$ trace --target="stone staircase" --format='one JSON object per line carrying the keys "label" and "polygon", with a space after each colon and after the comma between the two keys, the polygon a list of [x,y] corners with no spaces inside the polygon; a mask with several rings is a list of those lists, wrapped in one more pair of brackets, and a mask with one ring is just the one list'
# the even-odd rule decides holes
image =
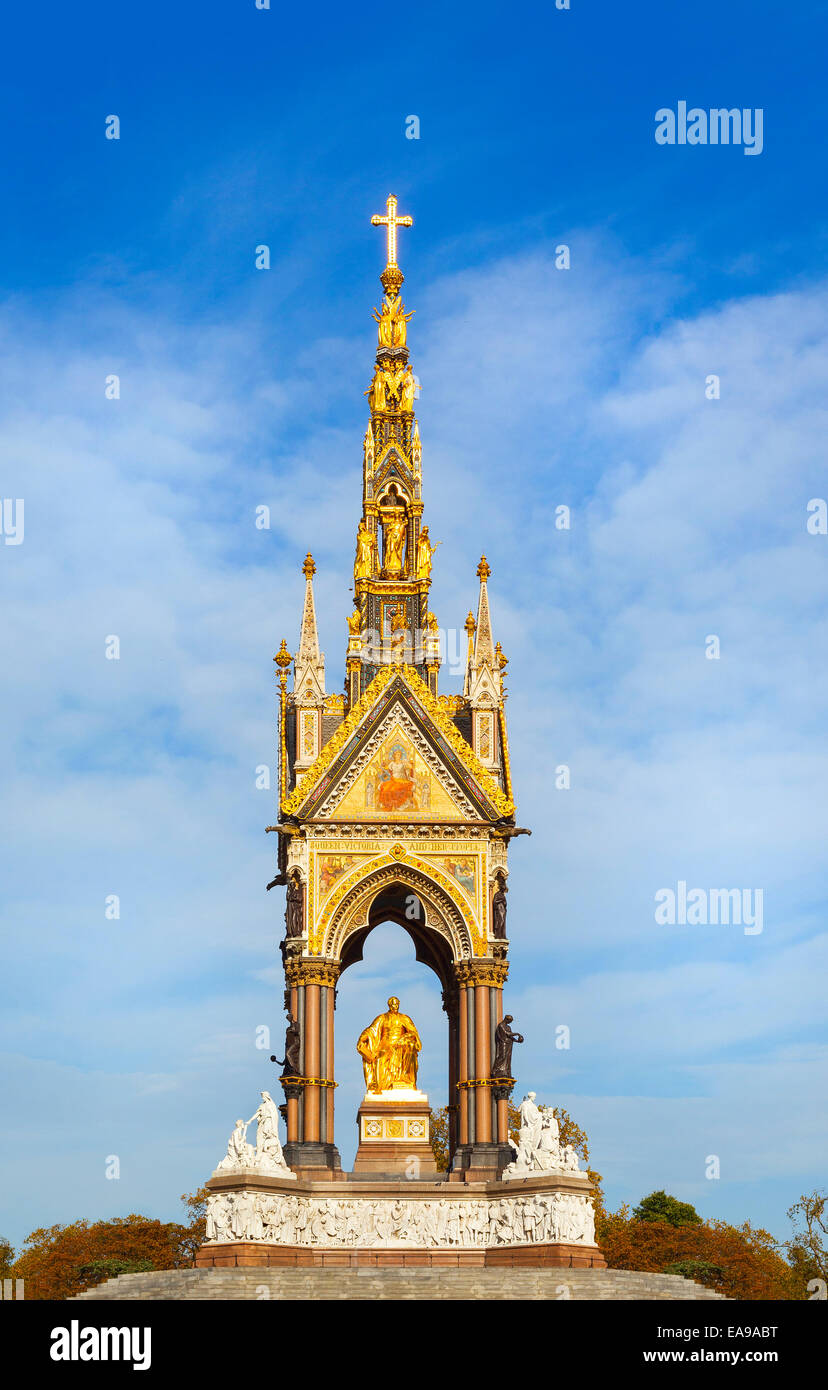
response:
{"label": "stone staircase", "polygon": [[400,1268],[333,1269],[313,1268],[272,1269],[264,1268],[208,1268],[126,1274],[107,1281],[69,1301],[129,1300],[152,1301],[183,1300],[271,1300],[286,1301],[379,1300],[668,1300],[722,1299],[723,1296],[681,1276],[606,1269],[434,1269]]}

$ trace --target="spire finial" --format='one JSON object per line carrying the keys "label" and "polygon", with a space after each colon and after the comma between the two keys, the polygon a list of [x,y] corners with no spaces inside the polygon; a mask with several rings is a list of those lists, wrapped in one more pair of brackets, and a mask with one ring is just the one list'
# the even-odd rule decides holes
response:
{"label": "spire finial", "polygon": [[310,551],[307,554],[302,567],[302,572],[306,579],[310,579],[316,574],[316,566]]}
{"label": "spire finial", "polygon": [[477,568],[476,573],[481,582],[485,581],[491,576],[491,570],[486,559],[485,555],[483,555]]}
{"label": "spire finial", "polygon": [[285,672],[293,659],[287,648],[286,641],[283,637],[279,651],[273,659],[279,667],[281,672]]}
{"label": "spire finial", "polygon": [[385,269],[380,277],[385,293],[392,299],[399,293],[404,277],[397,263],[397,228],[401,226],[409,227],[413,226],[413,218],[409,215],[397,217],[397,197],[391,193],[387,199],[387,214],[383,216],[378,214],[373,215],[371,220],[373,226],[384,225],[387,230],[387,261]]}
{"label": "spire finial", "polygon": [[413,226],[413,218],[409,215],[397,217],[397,197],[391,193],[387,199],[387,215],[383,216],[378,214],[372,216],[372,225],[385,225],[387,229],[387,267],[397,267],[397,226],[409,227]]}

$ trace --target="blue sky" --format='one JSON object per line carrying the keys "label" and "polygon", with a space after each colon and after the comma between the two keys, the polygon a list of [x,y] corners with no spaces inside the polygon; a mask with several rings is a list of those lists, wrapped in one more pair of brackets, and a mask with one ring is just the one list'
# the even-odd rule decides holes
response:
{"label": "blue sky", "polygon": [[[475,564],[486,550],[495,631],[510,658],[508,710],[520,823],[534,829],[511,853],[509,1006],[525,1036],[518,1085],[568,1107],[586,1129],[612,1205],[663,1186],[710,1216],[759,1222],[785,1236],[785,1208],[825,1177],[825,1034],[826,538],[806,532],[807,501],[826,496],[826,242],[822,72],[827,6],[603,4],[419,7],[393,23],[385,6],[258,11],[250,4],[18,9],[7,21],[0,280],[0,496],[25,499],[25,542],[1,547],[5,746],[0,870],[3,898],[1,1230],[16,1242],[40,1224],[140,1210],[167,1218],[218,1161],[233,1121],[271,1076],[255,1027],[281,1028],[278,953],[282,904],[271,895],[273,794],[255,789],[255,768],[275,758],[272,653],[298,637],[304,552],[313,549],[329,689],[341,678],[382,239],[368,222],[392,190],[416,224],[400,238],[423,442],[427,519],[438,550],[432,604],[443,627],[460,627],[476,597]],[[343,981],[338,1009],[337,1137],[345,1160],[353,1154],[359,1071],[352,1040],[395,985],[424,1032],[423,1080],[436,1104],[446,1101],[439,991],[397,930],[382,929]],[[764,890],[764,930],[656,925],[653,895],[677,882]],[[657,146],[654,112],[679,103],[764,110],[764,149]],[[571,1027],[571,1049],[553,1049],[550,1023]],[[270,245],[272,269],[255,271],[254,248]],[[121,375],[121,400],[104,399],[104,378]],[[554,529],[556,505],[572,507],[571,530]],[[570,765],[572,789],[556,791],[552,772]],[[258,504],[272,506],[271,530],[254,528]],[[107,635],[120,635],[121,660],[104,659]],[[103,139],[110,113],[121,117],[121,140]],[[707,634],[720,636],[721,660],[704,658]],[[571,246],[571,270],[554,268],[559,244]],[[104,918],[109,893],[121,896],[120,920]],[[720,376],[721,399],[705,399],[707,375]],[[105,1179],[107,1155],[120,1156],[121,1179]],[[408,115],[420,116],[420,140],[404,138]],[[720,1156],[721,1178],[704,1178],[709,1154]]]}

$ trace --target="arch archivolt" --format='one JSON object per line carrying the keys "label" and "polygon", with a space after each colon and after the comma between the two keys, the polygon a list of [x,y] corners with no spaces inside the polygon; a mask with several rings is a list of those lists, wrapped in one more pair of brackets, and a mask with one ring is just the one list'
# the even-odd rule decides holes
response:
{"label": "arch archivolt", "polygon": [[483,944],[475,914],[459,888],[432,863],[408,854],[401,858],[397,850],[352,870],[326,903],[322,920],[318,924],[312,949],[328,959],[340,959],[347,939],[351,934],[370,925],[371,905],[383,889],[397,883],[409,888],[424,906],[426,927],[442,936],[449,943],[454,961],[466,959],[481,951]]}

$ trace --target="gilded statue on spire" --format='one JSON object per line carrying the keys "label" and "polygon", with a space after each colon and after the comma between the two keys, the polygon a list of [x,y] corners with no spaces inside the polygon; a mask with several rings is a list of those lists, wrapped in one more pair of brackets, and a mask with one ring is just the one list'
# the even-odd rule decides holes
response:
{"label": "gilded statue on spire", "polygon": [[407,519],[404,509],[384,509],[385,514],[381,516],[384,543],[383,556],[383,576],[394,577],[401,575],[404,567],[404,556],[407,533]]}
{"label": "gilded statue on spire", "polygon": [[380,348],[406,347],[407,325],[416,311],[405,312],[405,308],[400,295],[392,297],[386,297],[383,302],[381,311],[375,308],[372,312],[375,320],[378,324],[378,344]]}
{"label": "gilded statue on spire", "polygon": [[406,366],[400,382],[400,407],[403,412],[413,413],[415,396],[418,388],[418,384],[410,366]]}
{"label": "gilded statue on spire", "polygon": [[430,542],[427,524],[421,530],[416,549],[415,578],[420,579],[426,579],[430,578],[433,556],[441,542],[437,542],[433,547]]}
{"label": "gilded statue on spire", "polygon": [[358,524],[354,570],[354,579],[370,578],[375,572],[377,551],[376,538],[363,519]]}

